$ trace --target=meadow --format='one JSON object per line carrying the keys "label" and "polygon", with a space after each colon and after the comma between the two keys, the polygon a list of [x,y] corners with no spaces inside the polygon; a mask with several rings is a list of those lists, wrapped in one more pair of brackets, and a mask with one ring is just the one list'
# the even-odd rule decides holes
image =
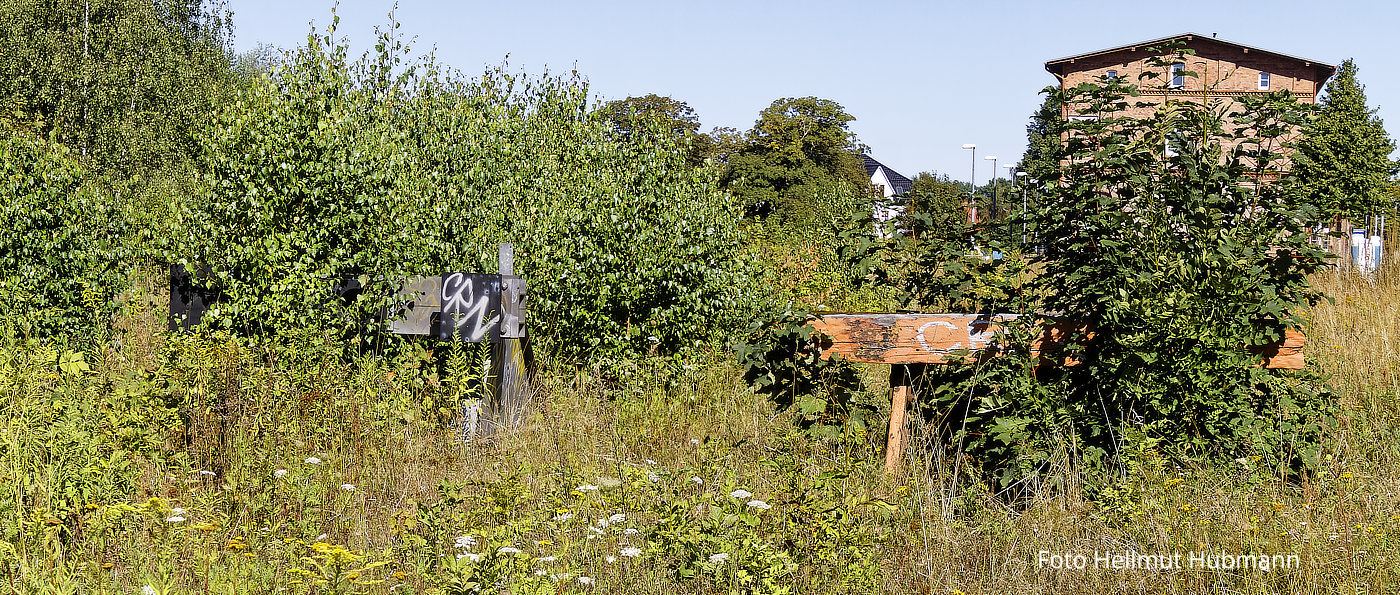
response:
{"label": "meadow", "polygon": [[[172,334],[163,329],[163,288],[137,284],[119,316],[117,347],[94,359],[8,335],[0,358],[0,508],[4,585],[18,593],[469,593],[473,592],[782,593],[840,592],[973,593],[1065,591],[1166,593],[1394,592],[1400,551],[1400,447],[1395,441],[1400,362],[1393,346],[1400,334],[1400,268],[1388,266],[1372,281],[1344,271],[1321,272],[1312,281],[1332,298],[1309,311],[1307,366],[1328,376],[1341,410],[1317,472],[1287,478],[1244,459],[1228,465],[1189,465],[1149,447],[1126,458],[1125,480],[1087,497],[1084,471],[1066,463],[1044,474],[1042,494],[1012,502],[954,470],[946,453],[918,440],[899,474],[886,475],[876,437],[835,443],[811,438],[743,383],[732,355],[720,349],[691,362],[655,357],[611,377],[572,367],[540,370],[533,402],[521,428],[463,441],[457,404],[478,395],[482,353],[461,345],[428,345],[388,358],[344,359],[342,346],[318,334],[255,341],[218,334]],[[1111,554],[1180,555],[1180,567],[1113,568]],[[1205,568],[1218,555],[1249,556],[1250,568]],[[885,367],[869,366],[870,400],[879,402]],[[1085,568],[1053,568],[1057,556],[1084,556]]]}

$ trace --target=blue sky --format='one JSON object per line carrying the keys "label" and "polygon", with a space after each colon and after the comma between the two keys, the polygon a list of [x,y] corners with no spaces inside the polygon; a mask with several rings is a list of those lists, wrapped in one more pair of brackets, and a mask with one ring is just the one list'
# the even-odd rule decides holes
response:
{"label": "blue sky", "polygon": [[[434,51],[441,62],[472,76],[508,58],[511,71],[531,73],[580,71],[600,101],[654,93],[684,101],[697,111],[704,131],[719,125],[747,131],[763,108],[782,97],[818,96],[838,102],[857,119],[850,126],[875,157],[908,177],[929,170],[967,181],[972,160],[963,143],[977,143],[977,180],[984,183],[993,165],[982,157],[997,155],[999,175],[1024,152],[1026,121],[1043,99],[1037,92],[1055,81],[1042,67],[1046,60],[1190,31],[1332,64],[1354,58],[1371,107],[1385,120],[1393,138],[1400,129],[1400,66],[1395,57],[1400,9],[1390,2],[1181,1],[1168,10],[1158,3],[1059,0],[1055,2],[865,2],[816,0],[680,2],[562,2],[542,0],[440,2],[403,0],[396,10],[401,32],[414,43],[414,53]],[[234,15],[236,51],[245,51],[263,43],[287,49],[304,42],[312,22],[322,31],[330,20],[332,1],[228,0]],[[348,0],[339,4],[340,32],[359,50],[372,46],[374,26],[387,24],[392,1]]]}

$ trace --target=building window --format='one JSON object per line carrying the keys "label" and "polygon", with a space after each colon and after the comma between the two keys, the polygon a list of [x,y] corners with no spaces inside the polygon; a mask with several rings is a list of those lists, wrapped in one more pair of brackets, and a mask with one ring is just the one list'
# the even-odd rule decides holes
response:
{"label": "building window", "polygon": [[1176,63],[1171,65],[1171,82],[1170,86],[1173,88],[1183,88],[1185,79],[1185,66],[1181,63]]}
{"label": "building window", "polygon": [[1118,76],[1118,70],[1108,70],[1105,74],[1105,78],[1110,81],[1116,80]]}
{"label": "building window", "polygon": [[1259,75],[1258,90],[1269,90],[1271,81],[1271,74],[1267,72],[1260,72]]}

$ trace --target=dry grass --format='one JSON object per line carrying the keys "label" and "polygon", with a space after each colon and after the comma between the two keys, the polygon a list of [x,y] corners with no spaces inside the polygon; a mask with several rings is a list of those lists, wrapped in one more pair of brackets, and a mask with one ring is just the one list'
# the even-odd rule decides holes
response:
{"label": "dry grass", "polygon": [[[914,453],[902,474],[886,476],[875,435],[864,445],[837,447],[810,442],[741,383],[739,371],[725,355],[686,365],[646,362],[628,376],[606,382],[584,371],[556,370],[539,377],[537,398],[522,429],[465,445],[437,407],[464,389],[390,363],[346,366],[330,346],[258,351],[234,342],[165,343],[150,308],[132,308],[124,352],[114,352],[92,374],[89,393],[100,399],[119,377],[144,374],[180,405],[181,422],[166,439],[168,451],[141,457],[142,470],[132,492],[94,494],[95,510],[60,519],[65,525],[155,495],[166,507],[144,519],[126,516],[103,542],[66,537],[40,522],[16,524],[8,583],[18,593],[72,583],[82,592],[127,592],[166,576],[177,592],[323,592],[298,581],[312,541],[337,544],[386,564],[366,573],[383,582],[355,587],[374,593],[432,592],[434,580],[408,564],[407,553],[444,481],[468,496],[442,528],[452,534],[503,535],[532,556],[554,555],[596,584],[560,582],[557,590],[619,593],[726,592],[736,579],[731,573],[677,579],[666,558],[610,559],[625,545],[642,545],[678,494],[710,492],[721,502],[737,486],[775,505],[753,532],[800,555],[817,547],[792,545],[816,530],[863,545],[805,559],[784,579],[793,592],[990,593],[1089,592],[1162,593],[1395,592],[1400,577],[1400,445],[1395,441],[1400,383],[1400,268],[1390,266],[1372,282],[1341,271],[1318,275],[1315,283],[1336,300],[1314,308],[1308,333],[1308,365],[1330,376],[1342,409],[1322,471],[1298,482],[1242,465],[1220,468],[1179,465],[1150,452],[1140,459],[1113,500],[1088,501],[1076,469],[1063,464],[1047,476],[1043,495],[1011,507],[981,487],[955,482],[950,464],[934,453]],[[1272,570],[1052,569],[1039,564],[1041,551],[1092,557],[1097,552],[1156,554],[1297,554],[1299,566]],[[592,542],[550,520],[561,509],[589,520],[624,512],[641,537],[614,532]],[[799,502],[811,495],[846,517],[814,515]],[[187,525],[159,522],[175,506],[189,510]],[[843,474],[825,491],[817,479],[831,470]],[[10,480],[18,470],[13,450],[5,453]],[[605,485],[596,495],[575,490],[583,484]],[[272,478],[276,469],[289,469],[288,484]],[[188,526],[198,520],[218,527],[204,532]],[[12,494],[26,508],[47,505]],[[720,541],[750,534],[729,528]],[[22,427],[10,408],[9,432]],[[705,484],[686,493],[691,476]],[[60,392],[61,378],[43,385]]]}

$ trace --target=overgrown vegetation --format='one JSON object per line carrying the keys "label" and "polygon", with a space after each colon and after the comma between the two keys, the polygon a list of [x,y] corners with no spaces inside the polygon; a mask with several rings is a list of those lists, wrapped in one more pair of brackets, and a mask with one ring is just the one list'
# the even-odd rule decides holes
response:
{"label": "overgrown vegetation", "polygon": [[[121,62],[99,77],[38,71],[29,46],[6,44],[0,65],[31,78],[0,83],[22,112],[0,125],[0,186],[9,201],[0,238],[0,582],[16,593],[552,593],[575,592],[698,593],[1145,591],[1151,592],[1377,590],[1394,583],[1400,515],[1396,356],[1370,347],[1399,333],[1400,272],[1389,266],[1368,282],[1326,269],[1302,240],[1296,185],[1273,174],[1278,139],[1301,119],[1285,96],[1262,97],[1229,128],[1223,113],[1171,104],[1147,121],[1113,116],[1133,93],[1113,80],[1059,99],[1104,117],[1071,125],[1063,175],[1026,224],[1045,249],[1037,258],[961,218],[962,188],[924,179],[912,210],[881,233],[850,215],[869,211],[842,107],[816,97],[775,101],[745,139],[717,131],[701,157],[687,107],[653,97],[597,110],[581,78],[491,71],[469,80],[409,51],[390,30],[366,58],[352,61],[332,27],[285,56],[252,56],[234,69],[220,48],[224,23],[199,3],[83,3],[84,36],[75,38],[76,3],[54,13],[52,43],[89,73],[107,56],[77,43],[154,44],[156,62]],[[826,358],[807,312],[898,308],[979,312],[1065,311],[1095,327],[1070,341],[1077,367],[1031,359],[1026,346],[1041,327],[1027,315],[1003,337],[1012,354],[926,374],[915,435],[924,438],[899,471],[887,475],[878,457],[888,393],[879,369]],[[402,342],[389,349],[363,348],[377,330],[363,325],[404,277],[491,268],[500,241],[517,245],[516,270],[531,281],[530,331],[542,346],[534,402],[517,430],[463,439],[461,406],[487,385],[485,351],[457,343]],[[1301,566],[1277,572],[1175,571],[1157,582],[1107,568],[1071,573],[1037,566],[1040,551],[1133,551],[1298,554]],[[208,266],[228,298],[197,333],[165,332],[165,265]],[[1263,371],[1246,349],[1306,324],[1314,376]],[[6,39],[43,29],[38,4],[4,2]],[[336,301],[330,286],[353,277],[368,288],[352,304]],[[1237,134],[1254,140],[1220,160],[1218,140]],[[88,84],[129,90],[97,99],[69,92]],[[810,124],[822,132],[805,146],[791,128]]]}

